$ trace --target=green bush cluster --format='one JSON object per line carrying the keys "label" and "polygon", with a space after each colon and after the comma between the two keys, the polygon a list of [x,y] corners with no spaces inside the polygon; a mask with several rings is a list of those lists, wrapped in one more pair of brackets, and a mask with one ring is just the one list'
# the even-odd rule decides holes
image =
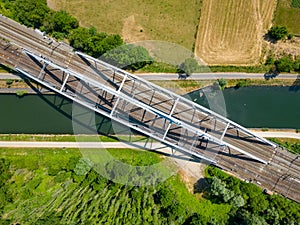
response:
{"label": "green bush cluster", "polygon": [[289,55],[286,55],[281,57],[276,60],[275,59],[274,55],[270,54],[267,58],[266,62],[265,63],[266,65],[271,66],[272,69],[271,70],[279,73],[284,72],[300,72],[300,58],[298,57],[293,57]]}
{"label": "green bush cluster", "polygon": [[231,204],[232,208],[230,216],[229,223],[234,225],[243,224],[296,224],[300,223],[300,205],[281,196],[276,194],[270,195],[264,194],[260,188],[253,184],[244,182],[228,175],[214,167],[208,167],[206,171],[208,182],[210,184],[209,193],[210,199],[221,204]]}
{"label": "green bush cluster", "polygon": [[291,0],[291,7],[296,8],[300,8],[300,0]]}
{"label": "green bush cluster", "polygon": [[278,40],[282,40],[286,39],[286,38],[288,35],[289,34],[287,28],[284,26],[274,26],[268,31],[268,35],[271,36],[269,37],[277,41]]}
{"label": "green bush cluster", "polygon": [[285,56],[281,58],[280,58],[274,62],[274,66],[275,65],[278,72],[292,72],[290,71],[300,72],[300,58],[293,59],[289,56]]}

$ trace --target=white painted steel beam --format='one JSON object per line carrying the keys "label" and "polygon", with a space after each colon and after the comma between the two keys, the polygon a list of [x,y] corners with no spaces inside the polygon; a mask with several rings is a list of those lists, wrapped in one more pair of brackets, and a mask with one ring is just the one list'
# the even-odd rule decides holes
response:
{"label": "white painted steel beam", "polygon": [[192,104],[193,105],[201,111],[205,112],[211,115],[215,116],[223,122],[227,124],[228,123],[248,134],[258,139],[263,142],[268,144],[275,148],[278,146],[274,143],[264,138],[257,135],[249,130],[234,122],[202,106],[190,101],[187,99],[181,96],[171,92],[147,81],[142,78],[139,77],[129,73],[116,67],[98,59],[96,59],[90,56],[78,51],[75,51],[75,54],[79,55],[85,58],[89,59],[102,65],[106,67],[114,69],[115,71],[120,73],[124,75],[126,74],[145,83],[150,85],[153,89],[160,90],[166,93],[174,98],[178,98],[184,102],[190,105]]}
{"label": "white painted steel beam", "polygon": [[17,67],[15,67],[16,71],[17,71],[23,74],[33,80],[58,93],[70,99],[75,102],[84,106],[94,111],[118,122],[133,129],[146,135],[161,142],[166,144],[171,147],[179,150],[186,153],[194,156],[198,158],[200,158],[213,164],[216,164],[216,161],[196,152],[190,151],[190,150],[177,145],[169,141],[165,140],[164,141],[161,137],[143,129],[138,127],[136,124],[132,124],[125,120],[123,120],[108,113],[103,110],[96,108],[91,104],[89,104],[80,100],[79,100],[71,94],[70,94],[66,92],[62,92],[53,85],[51,85],[39,79],[27,72]]}
{"label": "white painted steel beam", "polygon": [[[118,97],[118,99],[122,99],[148,111],[153,113],[157,116],[165,119],[172,123],[176,124],[181,127],[199,136],[200,135],[209,140],[221,145],[226,145],[250,157],[266,164],[268,163],[264,160],[235,146],[234,146],[223,141],[218,138],[206,133],[200,129],[194,127],[178,119],[174,118],[174,117],[141,102],[125,94],[115,90],[80,74],[74,71],[69,70],[57,65],[52,62],[34,54],[24,48],[23,50],[25,53],[37,59],[46,63],[52,67],[60,70],[96,87],[100,88]],[[177,97],[178,100],[182,100],[186,102],[187,100],[183,98],[172,93],[170,93],[170,97],[171,96]],[[121,71],[123,75],[125,77],[131,77],[132,75],[124,71]],[[161,91],[169,95],[165,89]],[[108,116],[113,118],[113,112]],[[187,101],[189,105],[194,103]],[[123,78],[124,83],[126,78]],[[60,89],[57,91],[61,93]],[[120,71],[119,69],[115,71]],[[158,89],[161,90],[161,88]]]}

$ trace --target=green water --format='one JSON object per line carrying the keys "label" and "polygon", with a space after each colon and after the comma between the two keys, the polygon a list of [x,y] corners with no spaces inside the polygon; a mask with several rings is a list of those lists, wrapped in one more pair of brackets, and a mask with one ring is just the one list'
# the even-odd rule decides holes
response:
{"label": "green water", "polygon": [[[228,118],[246,127],[277,128],[300,128],[300,91],[294,87],[246,87],[238,89],[226,89],[223,93],[225,101],[227,114]],[[13,94],[0,94],[0,133],[28,133],[73,134],[72,115],[72,102],[57,95],[26,95],[20,98]],[[112,133],[116,130],[115,122],[112,127],[110,119],[97,115],[83,107],[77,106],[77,116],[74,116],[74,121],[80,128],[80,133],[89,133],[94,134],[95,130],[90,129],[90,125],[84,126],[86,120],[92,124],[96,124],[97,132],[105,134]],[[199,90],[190,94],[192,100],[196,99],[199,104],[207,105],[205,97],[199,97]],[[126,128],[118,127],[118,134],[123,128],[126,133]]]}
{"label": "green water", "polygon": [[[72,112],[73,106],[71,101],[58,95],[37,95],[39,94],[26,95],[22,97],[18,97],[14,94],[0,94],[0,133],[18,133],[49,134],[73,134],[73,128],[72,119],[80,133],[89,134],[95,134],[95,132],[105,134],[114,134],[113,129],[117,126],[114,122],[113,128],[110,120],[76,104],[76,115],[72,116]],[[90,128],[95,126],[95,129]],[[119,127],[118,127],[118,129],[124,129]]]}
{"label": "green water", "polygon": [[[236,88],[225,89],[223,93],[226,106],[227,117],[232,120],[246,127],[251,128],[300,128],[300,87],[243,87],[245,88],[234,89]],[[200,98],[199,95],[199,90],[190,94],[191,99],[197,99],[197,103],[204,105],[208,105],[204,97]]]}

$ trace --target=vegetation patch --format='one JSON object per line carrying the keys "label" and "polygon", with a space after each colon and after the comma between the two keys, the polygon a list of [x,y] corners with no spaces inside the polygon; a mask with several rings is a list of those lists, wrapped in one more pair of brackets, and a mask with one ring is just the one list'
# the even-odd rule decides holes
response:
{"label": "vegetation patch", "polygon": [[254,224],[258,225],[279,224],[296,224],[300,222],[300,205],[281,196],[276,194],[270,195],[264,193],[260,188],[253,184],[242,181],[223,172],[216,168],[208,166],[206,170],[207,181],[210,185],[207,193],[212,202],[216,202],[220,204],[229,204],[232,206],[230,215],[229,224],[237,225],[240,224]]}
{"label": "vegetation patch", "polygon": [[275,16],[275,25],[284,26],[286,26],[290,33],[296,34],[300,35],[300,22],[299,24],[300,18],[300,9],[292,7],[291,4],[295,6],[297,6],[299,2],[300,1],[295,0],[291,1],[292,0],[279,0]]}
{"label": "vegetation patch", "polygon": [[[37,224],[126,224],[197,224],[205,225],[246,224],[296,224],[300,222],[299,205],[278,195],[269,196],[262,193],[261,189],[254,185],[246,183],[230,176],[215,168],[209,166],[206,172],[206,182],[200,198],[190,193],[177,174],[164,181],[155,182],[156,176],[151,176],[154,185],[137,187],[115,183],[100,175],[93,169],[98,167],[87,158],[83,158],[79,150],[75,149],[16,149],[0,148],[0,155],[0,224],[13,224],[18,223],[26,225]],[[134,166],[133,174],[142,172],[143,166],[151,165],[159,162],[163,159],[157,154],[150,152],[126,149],[107,149],[116,159]],[[113,161],[105,166],[106,172],[123,174],[121,168]]]}
{"label": "vegetation patch", "polygon": [[300,9],[300,0],[291,0],[291,7],[298,8]]}
{"label": "vegetation patch", "polygon": [[24,134],[0,134],[0,141],[43,141],[64,142],[100,142],[98,141],[105,142],[116,142],[123,141],[138,142],[142,142],[147,140],[147,137],[135,135],[133,136],[125,136],[127,135],[121,136],[110,136],[88,135],[76,135],[78,136],[70,135],[42,135],[36,134],[38,135]]}
{"label": "vegetation patch", "polygon": [[18,90],[17,92],[16,90],[16,94],[18,97],[22,97],[27,94],[28,94],[28,91],[26,90]]}
{"label": "vegetation patch", "polygon": [[268,139],[276,143],[285,148],[292,153],[296,154],[300,154],[300,140],[295,139],[281,138],[272,138]]}

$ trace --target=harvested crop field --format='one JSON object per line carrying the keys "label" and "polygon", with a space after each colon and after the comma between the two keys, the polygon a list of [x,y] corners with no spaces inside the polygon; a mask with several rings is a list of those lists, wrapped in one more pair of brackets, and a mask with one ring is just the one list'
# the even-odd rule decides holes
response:
{"label": "harvested crop field", "polygon": [[149,1],[139,0],[101,0],[103,1],[95,0],[84,1],[80,0],[47,0],[48,6],[56,10],[63,9],[69,12],[79,20],[81,25],[88,27],[92,26],[96,27],[99,31],[103,31],[109,33],[119,33],[126,42],[131,42],[143,40],[159,40],[173,42],[192,50],[195,40],[195,35],[197,32],[197,27],[199,20],[201,5],[201,0],[153,0]]}
{"label": "harvested crop field", "polygon": [[264,35],[271,25],[272,18],[276,5],[276,0],[238,0],[203,0],[196,44],[195,53],[207,63],[213,65],[254,65],[260,63],[262,57],[263,41]]}

